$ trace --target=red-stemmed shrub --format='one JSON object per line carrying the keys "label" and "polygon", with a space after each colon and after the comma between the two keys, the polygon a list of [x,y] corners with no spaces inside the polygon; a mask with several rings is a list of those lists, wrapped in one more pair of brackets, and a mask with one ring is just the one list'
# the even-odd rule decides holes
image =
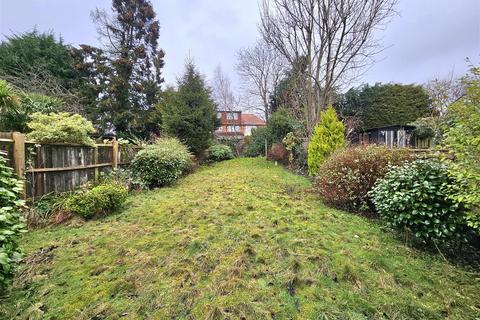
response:
{"label": "red-stemmed shrub", "polygon": [[315,191],[325,203],[334,207],[356,213],[367,215],[371,215],[374,211],[374,207],[367,193],[373,188],[376,181],[385,175],[389,165],[399,165],[414,158],[412,153],[404,149],[389,149],[385,147],[375,146],[371,145],[339,150],[330,156],[322,165],[315,179],[314,188]]}
{"label": "red-stemmed shrub", "polygon": [[287,166],[289,158],[289,153],[285,146],[281,143],[274,143],[268,152],[268,159],[272,161],[276,161]]}

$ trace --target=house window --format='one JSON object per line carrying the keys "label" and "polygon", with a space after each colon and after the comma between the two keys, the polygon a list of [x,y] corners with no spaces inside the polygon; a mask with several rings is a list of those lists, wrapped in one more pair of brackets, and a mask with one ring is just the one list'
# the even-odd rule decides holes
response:
{"label": "house window", "polygon": [[217,118],[220,119],[222,118],[222,113],[220,112],[217,113]]}
{"label": "house window", "polygon": [[227,115],[227,120],[238,120],[238,113],[234,112],[228,112]]}
{"label": "house window", "polygon": [[227,132],[240,132],[240,126],[227,126]]}

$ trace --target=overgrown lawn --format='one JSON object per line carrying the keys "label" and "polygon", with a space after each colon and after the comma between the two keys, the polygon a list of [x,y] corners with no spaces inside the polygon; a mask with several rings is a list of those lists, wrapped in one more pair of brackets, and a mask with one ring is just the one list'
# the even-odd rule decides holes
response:
{"label": "overgrown lawn", "polygon": [[85,223],[78,223],[30,232],[23,238],[22,245],[28,256],[9,297],[2,301],[4,318],[68,319],[478,319],[480,312],[480,275],[456,267],[435,256],[409,248],[373,221],[326,207],[305,191],[310,185],[309,181],[261,159],[237,159],[201,169],[180,181],[176,186],[131,196],[123,211],[111,217]]}

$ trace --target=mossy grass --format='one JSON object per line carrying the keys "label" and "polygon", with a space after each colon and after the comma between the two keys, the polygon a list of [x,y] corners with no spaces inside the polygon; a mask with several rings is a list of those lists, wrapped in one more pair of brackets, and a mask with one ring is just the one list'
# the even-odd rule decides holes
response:
{"label": "mossy grass", "polygon": [[34,231],[25,235],[21,244],[28,257],[9,294],[1,302],[3,318],[76,319],[443,319],[474,319],[480,315],[480,276],[448,263],[440,256],[409,248],[374,221],[326,207],[306,191],[311,186],[309,181],[260,158],[231,160],[201,169],[170,187],[142,193],[130,197],[123,211],[102,219]]}

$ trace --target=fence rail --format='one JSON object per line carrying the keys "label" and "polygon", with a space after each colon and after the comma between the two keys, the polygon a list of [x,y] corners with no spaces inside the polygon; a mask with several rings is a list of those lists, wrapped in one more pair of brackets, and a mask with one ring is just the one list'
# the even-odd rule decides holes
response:
{"label": "fence rail", "polygon": [[97,180],[102,172],[106,172],[129,164],[141,147],[128,145],[121,145],[115,140],[110,144],[97,144],[93,147],[76,144],[54,143],[40,143],[33,141],[26,141],[24,135],[20,133],[0,132],[0,149],[5,155],[8,165],[14,169],[18,176],[25,178],[24,198],[34,198],[54,192],[62,192],[71,191],[88,182]]}

